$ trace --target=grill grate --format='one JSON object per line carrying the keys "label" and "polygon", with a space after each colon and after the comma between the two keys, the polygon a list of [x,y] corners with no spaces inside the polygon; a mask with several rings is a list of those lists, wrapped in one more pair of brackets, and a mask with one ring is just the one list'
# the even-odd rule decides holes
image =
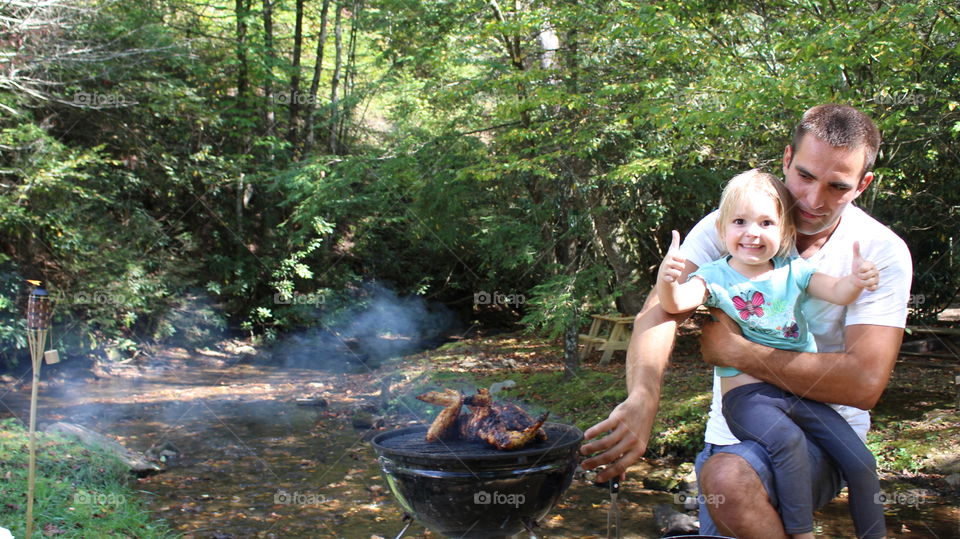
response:
{"label": "grill grate", "polygon": [[556,447],[567,446],[576,443],[580,438],[579,430],[566,425],[546,423],[542,428],[547,431],[548,441],[535,441],[518,450],[499,450],[482,441],[468,441],[460,439],[443,440],[431,443],[425,440],[426,427],[412,430],[405,429],[394,436],[378,440],[378,445],[388,452],[401,452],[407,454],[413,453],[424,456],[467,458],[501,456],[505,458],[509,456],[541,453]]}

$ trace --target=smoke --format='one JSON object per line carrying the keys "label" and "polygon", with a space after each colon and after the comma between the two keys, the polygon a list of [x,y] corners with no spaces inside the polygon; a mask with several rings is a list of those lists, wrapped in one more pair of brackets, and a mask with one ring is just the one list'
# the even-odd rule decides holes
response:
{"label": "smoke", "polygon": [[[279,436],[288,431],[303,432],[316,422],[317,409],[294,406],[291,397],[338,390],[339,373],[367,373],[389,359],[410,354],[441,344],[461,327],[456,316],[442,305],[416,296],[402,296],[384,286],[371,283],[359,289],[336,312],[336,321],[321,323],[311,330],[291,335],[262,357],[271,361],[245,369],[231,369],[229,364],[241,357],[215,351],[190,353],[186,349],[158,347],[156,356],[141,363],[143,373],[130,377],[122,375],[96,380],[81,371],[65,372],[62,382],[43,387],[41,395],[41,424],[59,420],[80,423],[101,432],[130,437],[135,449],[143,450],[158,441],[168,440],[188,453],[203,445],[205,437],[215,436],[245,452],[245,446],[260,447],[262,436]],[[207,343],[221,334],[212,305],[200,293],[188,298],[167,320],[177,331],[172,341],[189,348]],[[0,387],[0,410],[17,410],[17,416],[27,419],[21,412],[29,407],[22,390],[5,395]],[[57,369],[45,369],[43,379],[49,382]],[[380,390],[380,386],[368,388],[373,395]],[[324,371],[313,376],[303,370]],[[219,389],[233,386],[226,394]]]}
{"label": "smoke", "polygon": [[440,303],[427,301],[418,296],[400,296],[392,290],[378,283],[368,283],[352,298],[351,305],[340,312],[337,317],[338,322],[323,324],[307,332],[291,336],[275,349],[287,367],[314,368],[343,372],[365,368],[376,368],[385,360],[439,345],[446,340],[460,325],[454,314]]}

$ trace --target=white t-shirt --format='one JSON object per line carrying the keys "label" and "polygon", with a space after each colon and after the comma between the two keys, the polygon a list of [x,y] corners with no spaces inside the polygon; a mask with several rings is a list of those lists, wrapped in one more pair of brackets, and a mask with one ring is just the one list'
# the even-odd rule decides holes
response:
{"label": "white t-shirt", "polygon": [[[813,298],[805,302],[802,312],[816,341],[818,352],[843,352],[846,326],[860,324],[897,327],[903,328],[906,322],[909,294],[913,271],[910,253],[904,241],[893,232],[860,209],[850,204],[845,208],[837,228],[820,250],[807,259],[820,272],[839,278],[851,272],[854,241],[859,241],[861,254],[867,260],[874,262],[880,271],[880,284],[876,291],[863,291],[857,300],[849,306],[840,306]],[[721,257],[724,249],[715,227],[718,212],[714,211],[705,217],[690,231],[680,248],[682,254],[691,262],[700,266]],[[705,433],[705,442],[721,446],[740,442],[730,431],[722,414],[720,378],[714,374],[713,397]],[[864,442],[870,423],[869,412],[851,406],[830,405],[843,416]]]}

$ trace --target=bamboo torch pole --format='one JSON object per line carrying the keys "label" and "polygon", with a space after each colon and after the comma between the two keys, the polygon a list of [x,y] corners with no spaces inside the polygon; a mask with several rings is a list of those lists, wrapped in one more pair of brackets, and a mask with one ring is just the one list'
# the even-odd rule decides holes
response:
{"label": "bamboo torch pole", "polygon": [[29,429],[29,452],[28,489],[26,519],[26,538],[31,538],[33,529],[33,509],[36,466],[36,446],[35,435],[36,417],[40,371],[45,348],[51,313],[50,297],[40,281],[27,281],[35,287],[28,298],[27,317],[27,324],[28,340],[32,364],[33,380],[32,384]]}

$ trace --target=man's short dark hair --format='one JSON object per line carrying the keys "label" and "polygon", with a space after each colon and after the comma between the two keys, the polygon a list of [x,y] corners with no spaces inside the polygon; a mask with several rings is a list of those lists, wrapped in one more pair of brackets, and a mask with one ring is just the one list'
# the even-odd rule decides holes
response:
{"label": "man's short dark hair", "polygon": [[881,140],[879,130],[870,118],[854,107],[836,104],[823,104],[808,109],[795,129],[792,144],[794,154],[798,151],[804,134],[809,133],[833,147],[851,149],[864,148],[866,156],[865,165],[860,177],[873,169]]}

